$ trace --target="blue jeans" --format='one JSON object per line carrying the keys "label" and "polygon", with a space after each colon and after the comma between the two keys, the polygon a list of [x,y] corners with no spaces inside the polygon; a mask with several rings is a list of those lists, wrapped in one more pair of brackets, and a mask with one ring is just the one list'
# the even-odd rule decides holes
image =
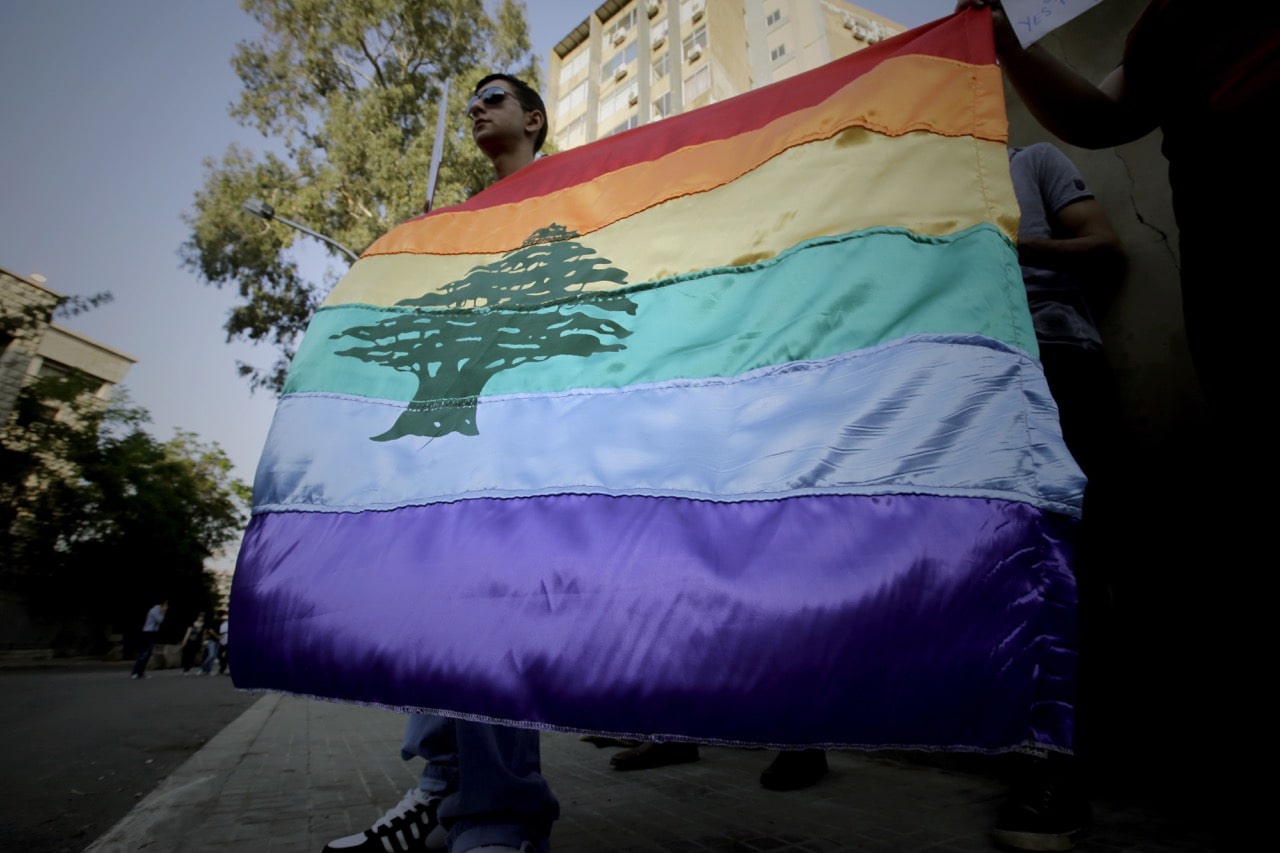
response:
{"label": "blue jeans", "polygon": [[157,642],[159,631],[154,632],[143,632],[142,648],[138,656],[132,669],[131,674],[145,677],[145,671],[150,658],[152,655]]}
{"label": "blue jeans", "polygon": [[460,853],[485,845],[507,845],[518,847],[527,840],[543,853],[549,850],[550,825],[559,817],[559,805],[540,771],[540,744],[538,731],[459,720],[434,715],[414,714],[407,721],[401,753],[405,761],[419,756],[427,761],[419,780],[419,788],[427,793],[444,797],[437,814],[449,834],[449,849]]}
{"label": "blue jeans", "polygon": [[218,646],[218,642],[214,640],[207,640],[205,646],[205,654],[200,667],[203,675],[212,675],[212,667],[217,658]]}

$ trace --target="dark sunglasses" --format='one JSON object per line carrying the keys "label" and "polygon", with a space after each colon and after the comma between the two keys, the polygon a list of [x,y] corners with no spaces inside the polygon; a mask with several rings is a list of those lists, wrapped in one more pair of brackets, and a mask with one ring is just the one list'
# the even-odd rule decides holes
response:
{"label": "dark sunglasses", "polygon": [[472,95],[467,104],[465,114],[469,117],[474,106],[481,102],[487,107],[494,107],[500,104],[508,97],[515,97],[499,86],[489,86]]}

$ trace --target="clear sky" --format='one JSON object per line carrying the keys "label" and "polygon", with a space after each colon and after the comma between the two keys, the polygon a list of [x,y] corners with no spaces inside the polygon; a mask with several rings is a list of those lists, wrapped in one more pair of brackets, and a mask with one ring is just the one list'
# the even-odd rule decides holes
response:
{"label": "clear sky", "polygon": [[[68,327],[139,359],[124,380],[133,401],[151,411],[151,433],[162,442],[182,428],[223,447],[236,465],[236,475],[251,483],[276,400],[264,392],[253,393],[236,372],[237,359],[265,366],[275,360],[272,352],[226,342],[222,326],[235,300],[181,267],[178,252],[188,234],[181,219],[202,183],[205,158],[218,158],[232,141],[262,151],[264,139],[227,116],[241,88],[229,64],[237,43],[257,36],[257,26],[234,0],[0,0],[0,110],[6,124],[0,143],[0,267],[22,276],[41,273],[50,289],[69,296],[112,291],[114,303],[62,322]],[[526,0],[532,40],[544,69],[551,48],[600,4],[601,0]],[[955,0],[866,0],[858,5],[912,28],[951,13]],[[323,253],[314,250],[300,256],[305,270],[324,276]]]}

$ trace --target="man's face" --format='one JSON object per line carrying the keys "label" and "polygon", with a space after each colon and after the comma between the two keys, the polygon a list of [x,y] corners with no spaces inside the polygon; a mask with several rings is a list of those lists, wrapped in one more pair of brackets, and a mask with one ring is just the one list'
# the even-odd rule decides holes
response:
{"label": "man's face", "polygon": [[527,114],[507,82],[502,80],[495,80],[485,84],[473,97],[468,112],[472,125],[472,136],[481,149],[491,153],[517,145],[524,139],[527,119]]}

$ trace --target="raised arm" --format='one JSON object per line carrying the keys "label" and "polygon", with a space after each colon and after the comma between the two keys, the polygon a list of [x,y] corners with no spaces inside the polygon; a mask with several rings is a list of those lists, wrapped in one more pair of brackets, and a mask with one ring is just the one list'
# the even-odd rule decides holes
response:
{"label": "raised arm", "polygon": [[1076,72],[1037,43],[1023,49],[999,0],[958,0],[956,10],[990,8],[997,53],[1005,74],[1027,108],[1044,127],[1064,142],[1084,148],[1096,149],[1110,147],[1138,139],[1156,128],[1157,122],[1151,110],[1127,95],[1124,83],[1124,68],[1122,63],[1099,84],[1095,84]]}

